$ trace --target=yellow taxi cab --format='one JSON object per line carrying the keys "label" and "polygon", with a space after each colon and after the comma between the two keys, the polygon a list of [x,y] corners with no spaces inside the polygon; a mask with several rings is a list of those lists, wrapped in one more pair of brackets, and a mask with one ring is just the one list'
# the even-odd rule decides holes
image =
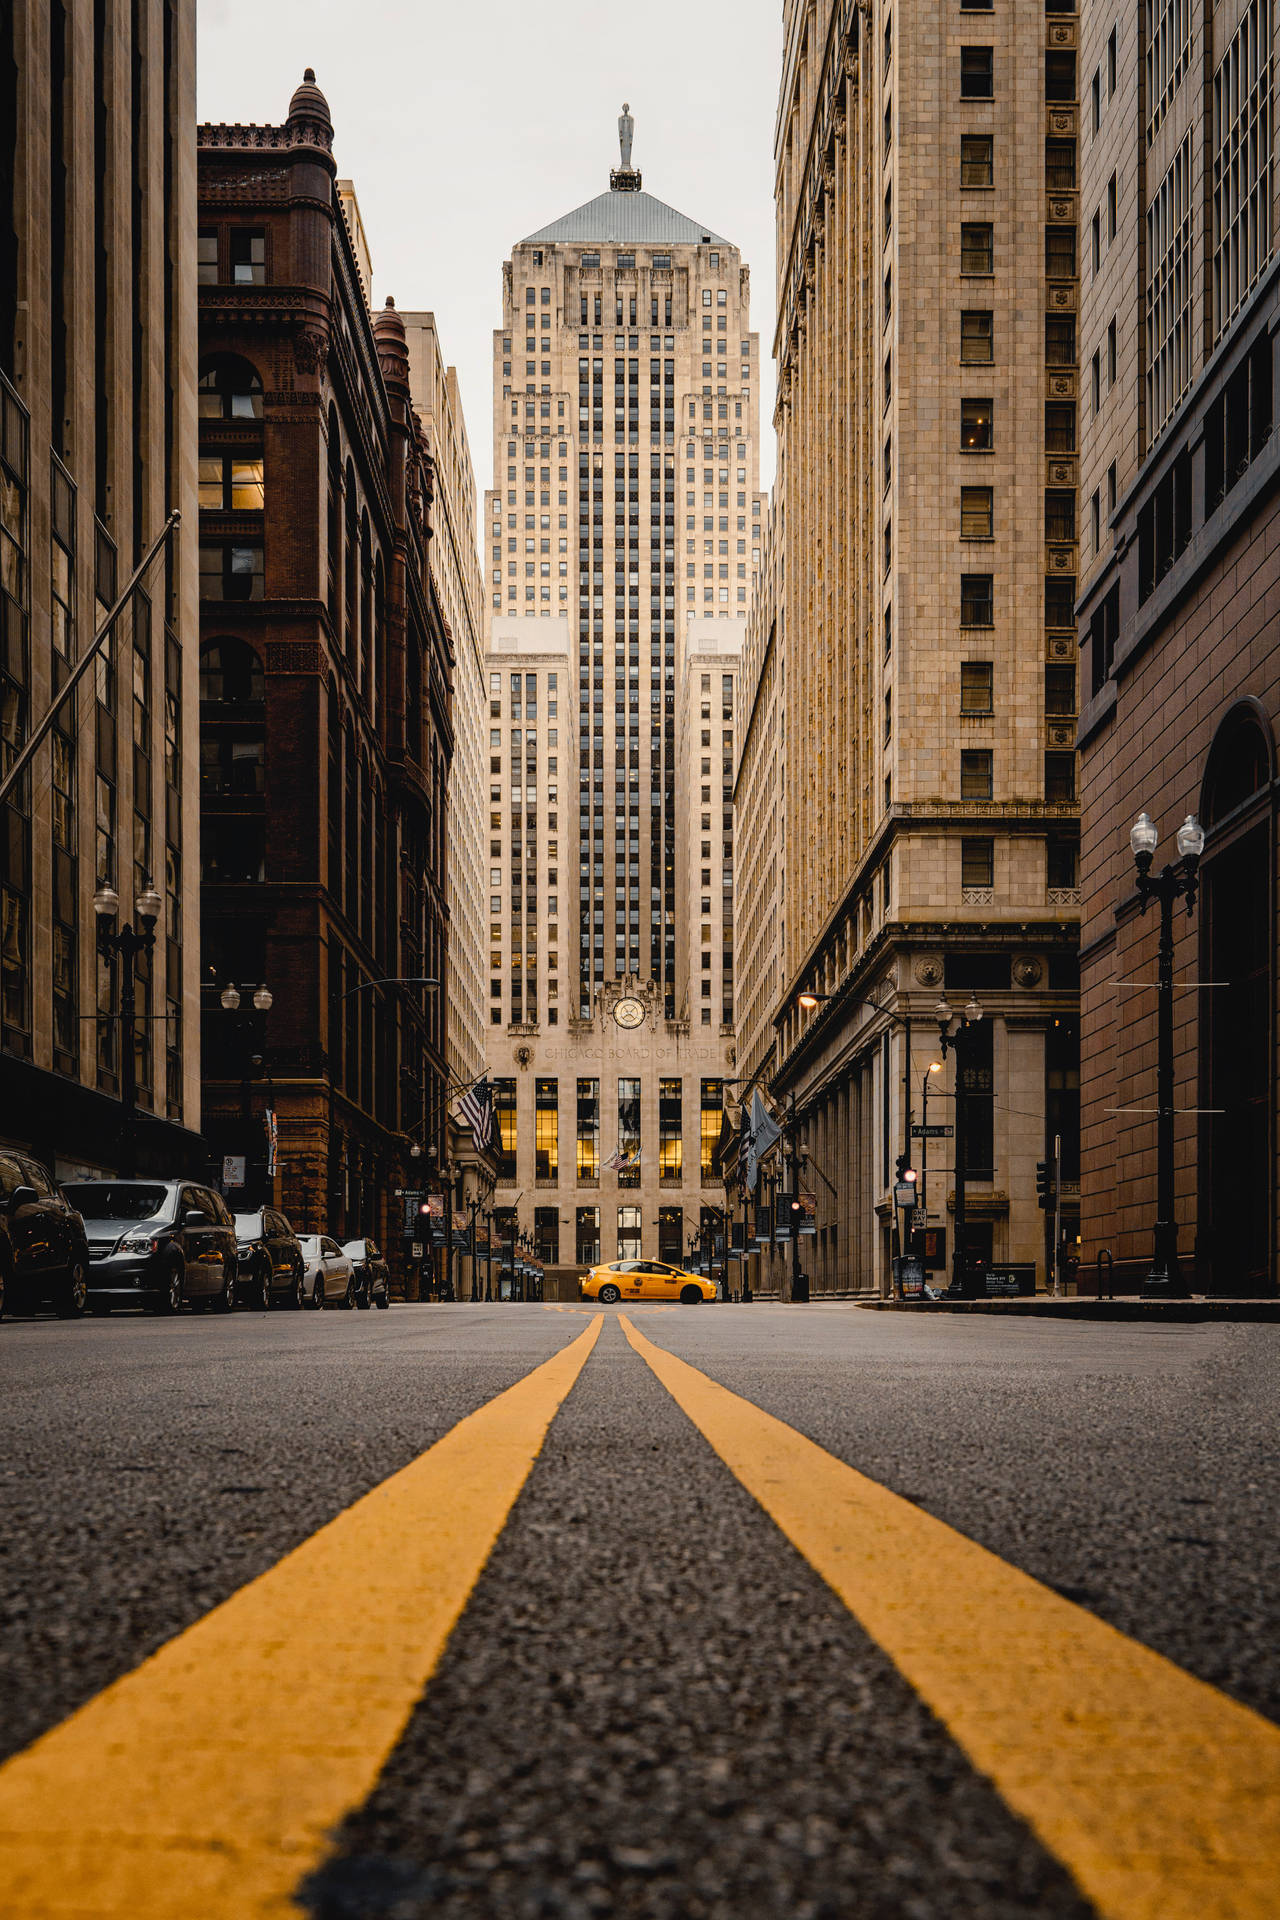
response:
{"label": "yellow taxi cab", "polygon": [[632,1300],[665,1300],[690,1305],[716,1300],[716,1286],[704,1277],[655,1260],[629,1259],[595,1266],[580,1283],[580,1297],[610,1304]]}

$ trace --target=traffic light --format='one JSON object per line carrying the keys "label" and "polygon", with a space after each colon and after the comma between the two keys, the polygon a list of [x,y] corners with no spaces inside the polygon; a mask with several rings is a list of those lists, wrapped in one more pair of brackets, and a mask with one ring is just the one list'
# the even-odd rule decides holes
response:
{"label": "traffic light", "polygon": [[1036,1168],[1036,1186],[1038,1198],[1038,1206],[1040,1210],[1046,1210],[1051,1203],[1050,1176],[1047,1162],[1039,1161]]}
{"label": "traffic light", "polygon": [[899,1183],[914,1175],[910,1175],[909,1154],[905,1151],[898,1154],[896,1162],[896,1178]]}

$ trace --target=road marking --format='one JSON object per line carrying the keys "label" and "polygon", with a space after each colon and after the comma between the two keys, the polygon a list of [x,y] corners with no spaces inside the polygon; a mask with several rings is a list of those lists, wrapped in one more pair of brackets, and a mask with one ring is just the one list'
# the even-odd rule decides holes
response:
{"label": "road marking", "polygon": [[299,1914],[291,1893],[330,1851],[332,1828],[367,1797],[434,1669],[561,1405],[597,1342],[602,1315],[560,1352],[455,1426],[441,1440],[0,1770],[0,1913],[10,1920],[76,1915],[78,1920],[246,1920]]}
{"label": "road marking", "polygon": [[623,1316],[627,1338],[734,1474],[894,1662],[972,1761],[1067,1868],[1107,1920],[1273,1920],[1280,1909],[1280,1728],[1069,1602],[639,1334]]}

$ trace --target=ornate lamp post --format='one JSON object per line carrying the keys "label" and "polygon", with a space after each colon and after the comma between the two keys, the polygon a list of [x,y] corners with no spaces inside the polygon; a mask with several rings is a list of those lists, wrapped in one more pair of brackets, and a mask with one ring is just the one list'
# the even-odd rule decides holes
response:
{"label": "ornate lamp post", "polygon": [[925,1255],[925,1233],[928,1223],[927,1196],[928,1121],[927,1116],[929,1089],[931,1077],[943,1071],[943,1064],[940,1060],[929,1063],[922,1078],[921,1087],[922,1113],[922,1129],[917,1203],[920,1216],[920,1251],[922,1262]]}
{"label": "ornate lamp post", "polygon": [[935,1009],[944,1061],[948,1050],[954,1050],[956,1058],[955,1081],[955,1208],[954,1212],[951,1291],[962,1296],[967,1295],[966,1256],[967,1219],[966,1214],[966,1108],[962,1095],[962,1080],[968,1051],[967,1038],[985,1016],[976,994],[971,996],[963,1011],[957,1014],[943,995]]}
{"label": "ornate lamp post", "polygon": [[1143,912],[1152,898],[1157,899],[1160,909],[1157,997],[1158,1032],[1157,1077],[1157,1215],[1154,1232],[1153,1259],[1144,1290],[1169,1296],[1184,1292],[1178,1261],[1174,1187],[1173,908],[1178,897],[1185,898],[1188,917],[1193,910],[1198,892],[1198,870],[1205,843],[1204,830],[1194,815],[1188,815],[1175,835],[1179,861],[1165,865],[1154,878],[1151,871],[1158,838],[1157,829],[1144,809],[1129,832]]}
{"label": "ornate lamp post", "polygon": [[[244,1016],[246,1035],[246,1054],[241,1081],[241,1114],[242,1136],[246,1149],[246,1190],[251,1200],[254,1196],[248,1186],[248,1175],[251,1156],[248,1151],[252,1128],[251,1069],[262,1065],[264,1054],[251,1052],[252,1038],[251,1024],[248,1015]],[[228,982],[219,995],[220,1006],[229,1014],[236,1014],[241,1007],[242,994],[233,982]],[[265,1017],[273,1003],[273,995],[266,983],[261,983],[252,994],[252,1007],[265,1023]]]}
{"label": "ornate lamp post", "polygon": [[150,882],[134,900],[139,929],[127,924],[116,930],[113,925],[120,908],[119,895],[106,879],[101,881],[92,899],[97,922],[97,951],[107,962],[117,958],[121,963],[119,1022],[121,1031],[121,1098],[123,1113],[119,1172],[123,1178],[132,1178],[136,1171],[135,1123],[136,1117],[136,967],[139,954],[148,954],[155,948],[155,927],[164,907],[159,895]]}

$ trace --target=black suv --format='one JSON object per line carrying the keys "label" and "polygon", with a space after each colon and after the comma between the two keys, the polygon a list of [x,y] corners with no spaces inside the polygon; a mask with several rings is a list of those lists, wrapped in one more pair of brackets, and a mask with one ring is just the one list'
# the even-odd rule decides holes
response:
{"label": "black suv", "polygon": [[284,1215],[270,1206],[254,1212],[234,1214],[239,1251],[240,1291],[247,1304],[264,1309],[275,1306],[300,1310],[305,1301],[304,1279],[305,1261],[298,1239]]}
{"label": "black suv", "polygon": [[63,1186],[65,1196],[84,1218],[90,1257],[88,1302],[91,1313],[103,1314],[114,1306],[141,1305],[165,1313],[176,1313],[184,1301],[230,1313],[236,1305],[238,1266],[236,1235],[232,1216],[221,1196],[208,1187],[187,1181],[144,1179],[77,1181]]}
{"label": "black suv", "polygon": [[32,1311],[47,1301],[62,1318],[78,1318],[85,1310],[90,1261],[84,1225],[74,1208],[59,1194],[46,1168],[28,1156],[5,1151],[0,1152],[0,1309]]}

